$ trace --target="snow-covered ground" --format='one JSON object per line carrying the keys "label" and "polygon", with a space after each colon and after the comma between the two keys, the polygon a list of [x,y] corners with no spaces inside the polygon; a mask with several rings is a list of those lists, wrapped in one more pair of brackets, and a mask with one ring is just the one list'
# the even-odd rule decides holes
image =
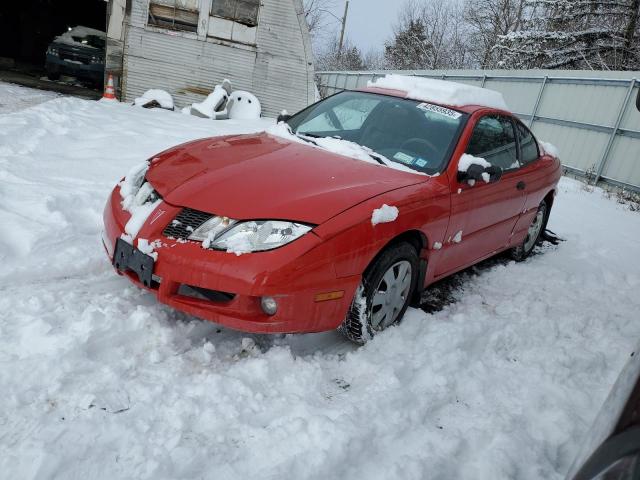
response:
{"label": "snow-covered ground", "polygon": [[[113,272],[100,245],[101,211],[111,187],[134,165],[172,144],[203,136],[264,129],[270,122],[215,122],[170,112],[68,98],[58,98],[24,110],[0,115],[0,469],[3,478],[180,479],[318,479],[563,478],[587,428],[640,336],[640,216],[605,198],[600,191],[586,192],[577,181],[563,179],[549,227],[568,240],[521,264],[491,261],[489,268],[461,275],[462,287],[454,291],[455,302],[433,314],[411,309],[404,322],[357,349],[333,333],[301,336],[252,336],[226,330],[166,308]],[[7,85],[0,85],[0,103],[6,104]]]}
{"label": "snow-covered ground", "polygon": [[59,94],[53,92],[28,88],[12,84],[0,82],[0,114],[13,112],[48,101],[59,96]]}

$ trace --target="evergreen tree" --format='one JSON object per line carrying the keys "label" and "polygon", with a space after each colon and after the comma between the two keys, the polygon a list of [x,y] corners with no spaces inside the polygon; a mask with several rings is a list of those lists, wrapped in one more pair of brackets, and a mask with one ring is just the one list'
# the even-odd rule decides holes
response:
{"label": "evergreen tree", "polygon": [[362,55],[359,49],[355,46],[347,39],[345,39],[342,50],[339,50],[339,42],[335,38],[330,44],[327,50],[317,58],[317,66],[318,70],[335,70],[356,71],[365,70],[366,68]]}
{"label": "evergreen tree", "polygon": [[425,24],[420,18],[415,19],[410,19],[405,27],[398,30],[393,40],[385,45],[385,60],[389,67],[395,69],[414,69],[427,68],[431,63],[433,55],[433,49],[431,44],[428,39]]}
{"label": "evergreen tree", "polygon": [[639,26],[640,0],[527,0],[527,4],[536,12],[529,21],[525,22],[521,30],[500,36],[495,48],[501,60],[500,65],[509,68],[542,68],[631,70],[640,68]]}

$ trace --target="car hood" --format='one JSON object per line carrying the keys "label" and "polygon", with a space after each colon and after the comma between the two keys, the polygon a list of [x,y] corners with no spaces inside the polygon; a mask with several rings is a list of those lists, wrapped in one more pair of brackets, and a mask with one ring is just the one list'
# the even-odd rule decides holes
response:
{"label": "car hood", "polygon": [[319,224],[363,201],[391,190],[427,181],[427,176],[405,172],[332,153],[309,145],[262,133],[262,134],[212,138],[194,141],[168,150],[153,159],[145,177],[168,203],[241,220],[256,219],[282,219],[314,224]]}

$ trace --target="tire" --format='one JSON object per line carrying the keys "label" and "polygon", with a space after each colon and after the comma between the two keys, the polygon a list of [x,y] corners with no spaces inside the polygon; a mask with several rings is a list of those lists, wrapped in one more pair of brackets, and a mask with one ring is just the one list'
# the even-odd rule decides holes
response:
{"label": "tire", "polygon": [[524,260],[531,254],[534,249],[540,242],[542,234],[546,226],[549,213],[549,210],[546,201],[543,200],[540,204],[537,212],[529,228],[529,232],[521,244],[511,250],[510,252],[513,259],[519,262]]}
{"label": "tire", "polygon": [[[355,343],[364,344],[376,334],[385,329],[400,322],[410,303],[417,282],[419,270],[419,259],[417,251],[411,244],[404,242],[389,246],[365,271],[362,282],[358,288],[348,312],[339,330],[342,334]],[[388,292],[392,293],[387,297]]]}
{"label": "tire", "polygon": [[55,81],[59,79],[60,78],[60,74],[59,72],[47,71],[47,78],[50,80]]}

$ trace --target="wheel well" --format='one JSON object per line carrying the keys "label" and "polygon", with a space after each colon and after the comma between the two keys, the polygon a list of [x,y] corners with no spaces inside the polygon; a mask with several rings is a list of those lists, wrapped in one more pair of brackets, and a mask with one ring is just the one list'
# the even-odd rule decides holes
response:
{"label": "wheel well", "polygon": [[371,260],[365,269],[365,273],[367,272],[384,251],[386,251],[390,246],[405,242],[411,244],[416,250],[419,257],[421,250],[427,247],[428,243],[427,237],[421,232],[417,230],[409,230],[393,238],[386,244],[380,250]]}
{"label": "wheel well", "polygon": [[553,205],[554,200],[555,196],[555,190],[551,190],[544,198],[544,200],[548,206],[548,211],[550,211]]}
{"label": "wheel well", "polygon": [[419,256],[422,249],[427,247],[428,244],[426,236],[421,232],[417,230],[410,230],[399,235],[386,244],[381,251],[385,250],[390,246],[399,243],[404,242],[409,243],[415,248],[418,255]]}

